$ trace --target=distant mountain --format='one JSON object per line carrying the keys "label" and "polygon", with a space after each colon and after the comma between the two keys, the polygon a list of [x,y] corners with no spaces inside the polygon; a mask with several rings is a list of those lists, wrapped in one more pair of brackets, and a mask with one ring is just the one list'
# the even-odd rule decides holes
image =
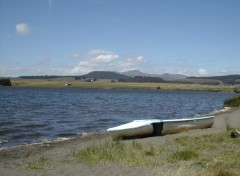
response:
{"label": "distant mountain", "polygon": [[187,76],[179,74],[171,74],[167,73],[161,74],[154,74],[144,73],[138,70],[132,70],[130,71],[122,72],[122,74],[132,77],[140,76],[145,77],[159,77],[165,80],[176,80],[183,79],[187,78]]}
{"label": "distant mountain", "polygon": [[166,81],[159,77],[152,77],[140,76],[136,76],[129,79],[125,80],[121,80],[119,81],[126,82],[131,82],[146,83],[165,83]]}
{"label": "distant mountain", "polygon": [[80,76],[82,77],[89,78],[106,79],[130,79],[131,77],[115,72],[107,71],[94,71],[92,72],[91,72],[85,75]]}
{"label": "distant mountain", "polygon": [[239,85],[240,83],[240,74],[238,75],[213,76],[209,77],[188,77],[184,75],[178,74],[171,74],[167,73],[161,74],[152,74],[144,73],[138,70],[130,70],[132,71],[122,72],[121,73],[110,71],[94,71],[84,75],[80,76],[58,76],[54,75],[32,76],[21,76],[18,78],[25,79],[78,79],[86,78],[95,79],[112,79],[112,80],[116,79],[120,81],[129,82],[167,82],[171,83],[188,84],[193,84],[214,85]]}
{"label": "distant mountain", "polygon": [[165,74],[161,74],[160,77],[165,80],[180,80],[188,78],[187,77],[187,76],[179,74],[175,74],[163,73]]}
{"label": "distant mountain", "polygon": [[150,76],[151,74],[140,72],[142,71],[136,70],[131,70],[129,71],[124,72],[120,73],[131,77],[142,76]]}

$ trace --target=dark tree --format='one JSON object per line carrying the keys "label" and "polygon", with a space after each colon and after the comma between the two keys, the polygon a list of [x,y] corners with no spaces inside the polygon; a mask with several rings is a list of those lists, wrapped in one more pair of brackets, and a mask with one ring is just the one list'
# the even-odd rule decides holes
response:
{"label": "dark tree", "polygon": [[0,79],[0,86],[11,86],[11,82],[10,79],[3,78],[5,79]]}

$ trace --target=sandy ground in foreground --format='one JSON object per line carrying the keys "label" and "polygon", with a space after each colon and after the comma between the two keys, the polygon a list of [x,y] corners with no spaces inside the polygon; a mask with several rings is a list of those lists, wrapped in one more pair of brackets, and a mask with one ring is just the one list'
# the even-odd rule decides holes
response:
{"label": "sandy ground in foreground", "polygon": [[[114,176],[127,175],[173,175],[168,167],[169,166],[162,166],[158,168],[132,167],[111,163],[113,164],[102,164],[90,166],[68,162],[72,160],[72,151],[82,149],[94,143],[99,143],[112,140],[110,135],[106,133],[101,133],[97,134],[93,134],[85,136],[81,136],[65,141],[57,142],[53,142],[38,144],[15,147],[7,148],[0,148],[0,176],[41,176],[46,175],[57,176],[61,175],[72,176],[87,176],[104,175],[109,176],[116,175]],[[137,140],[144,145],[153,144],[163,144],[173,140],[182,135],[201,135],[206,134],[223,132],[227,130],[227,126],[230,126],[234,128],[240,128],[240,108],[236,108],[229,111],[215,114],[216,117],[212,128],[200,130],[192,130],[190,131],[172,135],[168,135],[156,137],[151,137]],[[46,157],[55,162],[46,169],[36,169],[34,170],[27,168],[27,164],[40,158],[42,156]],[[187,166],[185,167],[180,167],[181,169],[185,168],[187,171]],[[130,140],[125,142],[132,142]]]}

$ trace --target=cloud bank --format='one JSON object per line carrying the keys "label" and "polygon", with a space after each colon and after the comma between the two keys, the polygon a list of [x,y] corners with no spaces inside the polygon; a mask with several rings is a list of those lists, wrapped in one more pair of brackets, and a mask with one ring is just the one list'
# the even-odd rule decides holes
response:
{"label": "cloud bank", "polygon": [[[66,62],[68,66],[59,67],[54,65],[54,58],[48,53],[43,55],[41,60],[37,61],[35,65],[29,66],[15,66],[7,67],[0,64],[0,75],[5,76],[11,76],[34,75],[81,75],[86,74],[92,71],[113,71],[120,72],[138,69],[144,71],[144,68],[146,68],[148,63],[147,59],[140,55],[126,54],[121,54],[110,51],[99,49],[94,49],[83,53],[79,53],[71,54],[69,58],[66,58]],[[77,63],[71,66],[70,62],[76,62],[77,59]]]}
{"label": "cloud bank", "polygon": [[87,73],[91,71],[118,71],[118,72],[136,69],[140,69],[147,60],[142,56],[136,56],[130,55],[126,56],[126,55],[119,54],[109,51],[98,49],[93,49],[95,50],[86,51],[88,52],[78,54],[78,53],[73,54],[71,57],[75,59],[79,59],[81,60],[77,65],[73,67],[70,71],[71,74],[83,74]]}
{"label": "cloud bank", "polygon": [[187,60],[183,62],[182,60],[174,62],[170,62],[164,61],[158,65],[149,62],[145,57],[141,55],[127,54],[123,54],[101,49],[93,49],[82,53],[78,53],[70,54],[68,58],[65,58],[65,65],[57,66],[57,58],[55,58],[49,53],[45,53],[41,55],[41,59],[35,62],[35,64],[28,66],[26,66],[21,63],[16,64],[11,66],[0,65],[0,76],[10,76],[37,75],[83,75],[88,73],[92,71],[111,71],[122,72],[132,70],[139,70],[146,73],[162,74],[165,73],[178,74],[182,74],[188,76],[209,76],[218,75],[235,74],[240,72],[240,67],[222,69],[214,73],[209,70],[208,66],[199,67],[195,65],[190,64]]}

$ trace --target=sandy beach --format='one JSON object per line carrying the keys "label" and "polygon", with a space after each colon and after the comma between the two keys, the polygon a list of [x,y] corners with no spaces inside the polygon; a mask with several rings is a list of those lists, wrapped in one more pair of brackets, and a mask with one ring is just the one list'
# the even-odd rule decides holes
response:
{"label": "sandy beach", "polygon": [[[75,138],[64,141],[49,142],[38,144],[34,144],[22,146],[5,148],[0,148],[0,176],[30,176],[34,175],[38,176],[47,175],[60,175],[75,176],[79,175],[83,176],[108,175],[117,175],[115,176],[126,175],[182,175],[179,173],[185,173],[185,175],[194,175],[200,169],[188,169],[188,163],[184,161],[181,165],[177,164],[168,164],[155,167],[135,167],[129,166],[123,163],[108,163],[89,165],[81,163],[77,163],[73,161],[73,152],[77,150],[81,150],[93,144],[99,144],[108,142],[112,142],[111,136],[107,133],[103,132],[103,133],[84,135],[86,136],[79,136]],[[218,112],[214,114],[215,116],[214,124],[212,128],[197,130],[193,130],[181,133],[156,137],[152,137],[140,139],[137,139],[137,142],[144,146],[149,145],[163,145],[172,141],[180,136],[198,136],[226,132],[229,127],[237,129],[240,129],[240,108],[234,108],[224,112]],[[46,167],[39,169],[34,169],[29,167],[29,163],[32,163],[42,157],[47,158],[49,162]],[[123,143],[131,143],[133,140],[127,140]]]}

